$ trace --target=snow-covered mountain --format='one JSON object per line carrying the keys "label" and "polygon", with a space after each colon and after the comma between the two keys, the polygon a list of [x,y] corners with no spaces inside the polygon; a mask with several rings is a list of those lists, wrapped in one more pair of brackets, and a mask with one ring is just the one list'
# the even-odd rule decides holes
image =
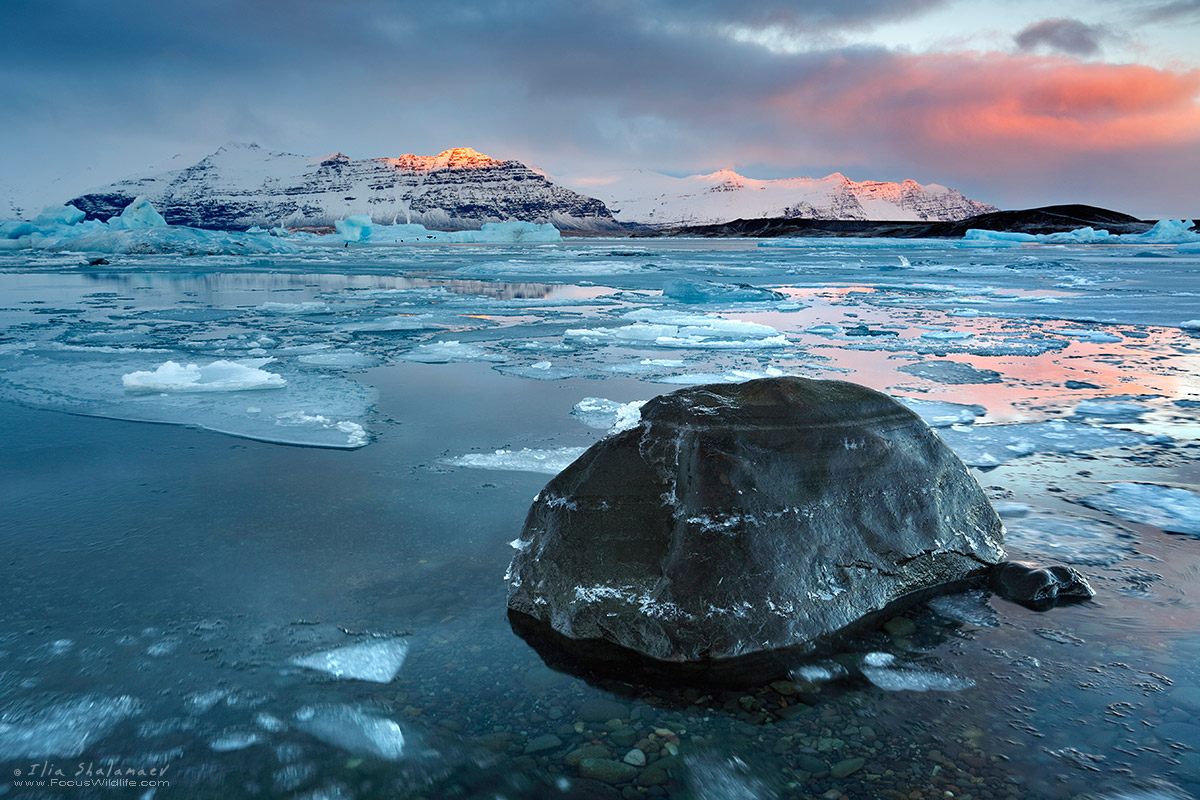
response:
{"label": "snow-covered mountain", "polygon": [[603,199],[619,222],[659,226],[720,224],[731,220],[782,217],[824,219],[911,221],[952,221],[999,210],[994,206],[970,200],[956,190],[936,184],[923,185],[909,179],[902,182],[852,181],[838,172],[821,179],[806,177],[772,180],[749,179],[729,170],[680,178],[642,170],[630,170],[604,182],[589,182],[587,192]]}
{"label": "snow-covered mountain", "polygon": [[402,155],[397,158],[352,159],[341,153],[317,157],[269,152],[254,145],[228,145],[187,168],[131,177],[88,192],[70,201],[92,218],[105,219],[120,213],[137,195],[145,196],[171,224],[229,230],[282,225],[289,227],[328,225],[349,215],[368,214],[377,224],[418,223],[434,229],[471,229],[487,222],[520,221],[552,224],[566,230],[604,230],[618,227],[603,202],[557,185],[518,161],[499,161],[468,148],[454,148],[433,156]]}

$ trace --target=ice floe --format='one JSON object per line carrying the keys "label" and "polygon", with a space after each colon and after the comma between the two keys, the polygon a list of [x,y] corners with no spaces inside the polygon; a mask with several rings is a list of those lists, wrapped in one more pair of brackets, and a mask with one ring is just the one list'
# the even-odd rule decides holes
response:
{"label": "ice floe", "polygon": [[789,345],[787,338],[774,328],[756,323],[728,319],[714,315],[683,314],[655,309],[639,309],[622,314],[622,319],[630,320],[633,324],[612,328],[568,329],[563,338],[569,343],[584,345],[616,344],[630,346],[650,346],[668,348],[687,348],[733,350],[782,348]]}
{"label": "ice floe", "polygon": [[454,466],[509,471],[524,471],[551,474],[557,474],[582,455],[587,448],[581,447],[563,447],[550,449],[535,449],[525,448],[517,451],[503,449],[488,453],[475,453],[444,459],[444,463]]}
{"label": "ice floe", "polygon": [[1129,531],[1107,522],[1077,515],[1057,515],[1034,514],[1019,518],[1006,518],[1005,545],[1049,560],[1081,565],[1107,566],[1137,554],[1133,545],[1134,537]]}
{"label": "ice floe", "polygon": [[261,369],[265,364],[272,362],[274,358],[259,358],[237,361],[219,360],[203,366],[192,364],[182,365],[174,361],[167,361],[152,371],[136,371],[122,376],[122,383],[127,390],[151,392],[226,392],[284,388],[286,380],[280,375]]}
{"label": "ice floe", "polygon": [[952,361],[927,361],[904,365],[897,369],[902,372],[936,382],[950,385],[999,383],[1001,379],[1000,373],[994,370],[976,368],[964,363]]}
{"label": "ice floe", "polygon": [[0,709],[0,759],[35,759],[55,757],[72,758],[79,756],[92,743],[102,738],[121,721],[141,713],[143,706],[139,701],[129,696],[110,697],[96,694],[89,694],[40,706],[25,701]]}
{"label": "ice floe", "polygon": [[418,224],[404,224],[386,225],[374,224],[369,215],[354,215],[335,221],[336,235],[346,243],[391,244],[435,243],[440,244],[473,244],[556,243],[562,241],[560,233],[553,225],[514,221],[486,223],[478,230],[446,231],[435,231]]}
{"label": "ice floe", "polygon": [[408,653],[408,643],[403,638],[394,638],[389,640],[359,643],[290,659],[290,664],[326,673],[336,678],[359,680],[381,683],[388,683],[395,679]]}
{"label": "ice floe", "polygon": [[388,760],[397,760],[404,754],[405,738],[399,725],[390,719],[370,714],[352,706],[340,705],[305,706],[295,713],[296,727],[324,742],[353,754]]}
{"label": "ice floe", "polygon": [[1088,496],[1080,499],[1081,503],[1089,507],[1109,512],[1130,521],[1155,526],[1169,532],[1200,536],[1200,494],[1185,489],[1157,484],[1126,482],[1105,483],[1107,493]]}
{"label": "ice floe", "polygon": [[1023,456],[1041,452],[1080,452],[1113,447],[1122,447],[1169,441],[1169,437],[1157,436],[1076,422],[1056,420],[1055,421],[988,425],[954,426],[940,430],[939,435],[968,466],[993,467]]}
{"label": "ice floe", "polygon": [[928,400],[905,397],[894,398],[916,413],[931,427],[946,427],[958,424],[970,424],[978,417],[986,414],[986,410],[983,406],[975,404],[961,404],[944,401]]}
{"label": "ice floe", "polygon": [[480,346],[455,340],[444,341],[420,345],[398,356],[402,360],[426,363],[446,363],[468,361],[503,362],[507,359],[504,355],[489,351]]}
{"label": "ice floe", "polygon": [[1141,404],[1123,401],[1087,400],[1075,405],[1074,412],[1075,417],[1102,419],[1108,421],[1136,421],[1154,409]]}
{"label": "ice floe", "polygon": [[784,295],[775,291],[746,284],[731,284],[693,280],[682,278],[674,278],[666,281],[663,288],[663,296],[684,304],[762,302],[774,302],[786,299]]}

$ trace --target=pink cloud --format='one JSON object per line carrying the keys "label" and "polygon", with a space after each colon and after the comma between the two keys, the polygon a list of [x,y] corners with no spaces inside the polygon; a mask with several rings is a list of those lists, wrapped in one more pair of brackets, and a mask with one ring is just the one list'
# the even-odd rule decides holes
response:
{"label": "pink cloud", "polygon": [[[1064,58],[1023,55],[961,53],[919,56],[892,56],[869,71],[850,69],[843,63],[809,76],[769,99],[769,104],[800,126],[833,129],[874,143],[891,141],[894,147],[926,151],[933,147],[945,154],[1027,159],[1031,149],[1041,154],[1090,152],[1095,154],[1194,143],[1200,146],[1200,70],[1173,72],[1144,66],[1086,63]],[[827,81],[834,69],[841,74]]]}

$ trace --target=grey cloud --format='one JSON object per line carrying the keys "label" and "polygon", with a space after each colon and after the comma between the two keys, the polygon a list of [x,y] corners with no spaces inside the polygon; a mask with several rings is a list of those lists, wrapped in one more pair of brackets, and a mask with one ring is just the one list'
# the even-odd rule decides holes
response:
{"label": "grey cloud", "polygon": [[1175,0],[1172,2],[1162,3],[1140,8],[1137,14],[1141,21],[1154,23],[1174,21],[1182,21],[1195,22],[1200,21],[1200,0]]}
{"label": "grey cloud", "polygon": [[1067,18],[1055,18],[1041,20],[1030,25],[1015,35],[1014,41],[1021,50],[1032,50],[1040,47],[1044,47],[1073,55],[1086,56],[1097,54],[1101,47],[1101,41],[1109,34],[1103,26],[1089,25],[1079,20]]}

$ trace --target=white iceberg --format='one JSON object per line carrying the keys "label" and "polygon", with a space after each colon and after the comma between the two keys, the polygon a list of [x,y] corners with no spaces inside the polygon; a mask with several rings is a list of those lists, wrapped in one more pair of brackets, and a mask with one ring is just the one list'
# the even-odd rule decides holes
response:
{"label": "white iceberg", "polygon": [[419,224],[406,224],[384,225],[374,224],[369,215],[353,215],[334,222],[339,240],[350,243],[389,244],[412,244],[423,243],[446,244],[506,244],[529,243],[557,243],[562,241],[561,234],[553,225],[515,221],[484,223],[480,230],[442,231],[430,230]]}
{"label": "white iceberg", "polygon": [[1200,235],[1187,220],[1160,220],[1148,231],[1138,234],[1113,234],[1106,230],[1086,227],[1067,232],[1044,234],[1032,234],[1016,232],[969,229],[964,236],[965,242],[1009,242],[1065,244],[1184,244],[1200,242]]}
{"label": "white iceberg", "polygon": [[269,357],[237,361],[219,360],[203,366],[192,364],[182,365],[174,361],[167,361],[152,371],[136,371],[123,375],[122,382],[127,390],[147,392],[226,392],[283,388],[287,382],[282,376],[259,368],[275,359]]}

